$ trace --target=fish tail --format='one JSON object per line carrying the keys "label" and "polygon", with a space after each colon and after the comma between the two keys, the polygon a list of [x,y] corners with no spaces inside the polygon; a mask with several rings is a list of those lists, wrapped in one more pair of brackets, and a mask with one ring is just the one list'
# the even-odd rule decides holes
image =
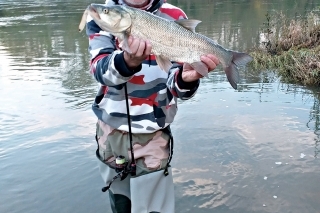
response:
{"label": "fish tail", "polygon": [[224,69],[227,76],[227,78],[231,85],[234,89],[237,89],[237,83],[239,83],[240,79],[239,71],[239,67],[244,66],[251,61],[252,61],[253,58],[249,55],[245,53],[239,52],[230,51],[232,54],[232,59],[231,61]]}

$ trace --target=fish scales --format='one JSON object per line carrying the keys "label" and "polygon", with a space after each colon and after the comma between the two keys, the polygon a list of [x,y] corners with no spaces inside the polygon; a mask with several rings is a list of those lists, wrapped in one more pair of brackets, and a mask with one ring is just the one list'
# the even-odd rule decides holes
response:
{"label": "fish scales", "polygon": [[[233,88],[237,89],[237,85],[240,81],[239,72],[239,67],[244,66],[253,59],[249,54],[226,49],[211,39],[199,33],[196,33],[194,29],[200,21],[196,20],[188,20],[190,19],[172,21],[165,19],[145,11],[125,6],[118,5],[114,6],[110,6],[99,4],[91,4],[88,8],[89,13],[93,19],[102,30],[109,32],[123,41],[122,49],[129,52],[131,51],[128,45],[128,36],[131,35],[145,40],[149,40],[152,46],[152,53],[156,56],[156,60],[159,66],[162,70],[167,71],[172,67],[171,61],[186,63],[190,64],[198,73],[204,76],[208,76],[208,68],[200,59],[202,55],[213,54],[217,56],[227,76],[227,78]],[[80,23],[79,27],[84,25]]]}
{"label": "fish scales", "polygon": [[222,63],[227,64],[231,59],[231,54],[226,54],[226,51],[220,51],[220,46],[219,46],[211,40],[201,34],[195,33],[179,25],[173,21],[170,21],[144,12],[140,10],[127,10],[131,14],[132,22],[131,34],[142,39],[148,39],[152,45],[152,52],[156,55],[163,55],[175,61],[191,63],[199,61],[201,56],[206,54],[215,53],[221,62]]}

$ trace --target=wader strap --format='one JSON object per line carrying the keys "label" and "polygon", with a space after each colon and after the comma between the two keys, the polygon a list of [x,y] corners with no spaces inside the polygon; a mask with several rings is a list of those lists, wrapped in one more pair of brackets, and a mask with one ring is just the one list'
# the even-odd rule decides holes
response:
{"label": "wader strap", "polygon": [[170,125],[168,126],[164,129],[162,131],[167,134],[169,135],[169,144],[168,142],[169,148],[169,155],[167,164],[164,171],[164,175],[167,176],[169,174],[168,171],[168,167],[170,167],[170,163],[172,159],[173,153],[173,148],[174,142],[172,134],[170,127]]}
{"label": "wader strap", "polygon": [[97,134],[95,135],[95,139],[97,143],[96,157],[102,162],[107,165],[109,166],[111,165],[106,164],[103,160],[102,161],[99,153],[99,146]]}

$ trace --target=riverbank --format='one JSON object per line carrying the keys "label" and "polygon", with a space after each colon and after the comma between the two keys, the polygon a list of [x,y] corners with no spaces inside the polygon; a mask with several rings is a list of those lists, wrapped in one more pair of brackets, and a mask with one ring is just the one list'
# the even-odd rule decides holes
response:
{"label": "riverbank", "polygon": [[320,10],[308,13],[305,17],[299,16],[292,20],[288,20],[282,13],[265,15],[268,22],[264,23],[264,28],[260,35],[262,42],[260,46],[253,49],[249,54],[255,59],[251,62],[250,66],[256,70],[275,70],[285,83],[296,83],[304,85],[320,85]]}

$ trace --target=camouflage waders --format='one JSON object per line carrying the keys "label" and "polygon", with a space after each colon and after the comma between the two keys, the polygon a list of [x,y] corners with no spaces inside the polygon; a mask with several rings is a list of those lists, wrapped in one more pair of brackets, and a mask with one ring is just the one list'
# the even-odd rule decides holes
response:
{"label": "camouflage waders", "polygon": [[[148,134],[132,134],[134,155],[136,162],[136,176],[129,175],[123,180],[118,179],[113,182],[109,190],[110,203],[113,213],[174,213],[174,189],[171,169],[167,167],[170,149],[169,148],[169,135],[161,131]],[[117,174],[115,170],[107,165],[115,160],[115,157],[122,155],[129,161],[131,161],[131,155],[129,137],[129,133],[117,130],[99,120],[97,123],[97,137],[98,149],[97,153],[99,160],[99,167],[102,178],[107,185]],[[164,173],[164,169],[168,169],[169,173],[166,177]]]}

